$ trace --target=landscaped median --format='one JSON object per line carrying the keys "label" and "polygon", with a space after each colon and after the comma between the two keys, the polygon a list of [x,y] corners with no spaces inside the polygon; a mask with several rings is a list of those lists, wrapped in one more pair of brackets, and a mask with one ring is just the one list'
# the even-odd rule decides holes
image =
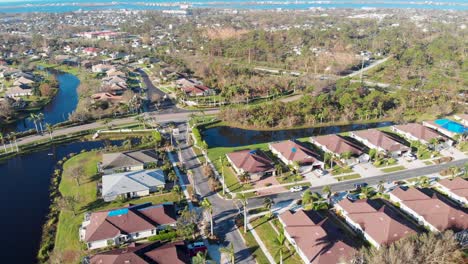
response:
{"label": "landscaped median", "polygon": [[[97,163],[101,161],[102,154],[96,150],[92,152],[85,152],[74,156],[64,163],[62,177],[59,188],[62,197],[52,205],[61,210],[59,215],[55,240],[54,251],[59,252],[65,257],[62,263],[75,263],[79,262],[80,258],[85,255],[84,243],[80,242],[78,234],[85,212],[122,207],[130,201],[120,200],[112,202],[105,202],[98,197],[97,188],[100,177],[97,170]],[[139,204],[149,202],[156,204],[178,200],[178,195],[170,191],[169,193],[157,194],[139,199],[131,200],[131,203]],[[73,176],[73,171],[78,167],[82,168],[83,175],[77,178]],[[65,199],[69,201],[75,200],[64,205],[63,200]]]}

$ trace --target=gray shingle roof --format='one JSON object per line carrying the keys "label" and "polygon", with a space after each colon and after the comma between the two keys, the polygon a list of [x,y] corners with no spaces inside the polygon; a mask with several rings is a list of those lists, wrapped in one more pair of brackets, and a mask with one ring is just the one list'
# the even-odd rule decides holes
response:
{"label": "gray shingle roof", "polygon": [[102,176],[102,197],[111,199],[121,194],[132,192],[136,192],[148,190],[155,187],[164,186],[165,184],[165,179],[164,172],[158,168],[154,170],[143,170],[132,172],[128,172],[106,175]]}

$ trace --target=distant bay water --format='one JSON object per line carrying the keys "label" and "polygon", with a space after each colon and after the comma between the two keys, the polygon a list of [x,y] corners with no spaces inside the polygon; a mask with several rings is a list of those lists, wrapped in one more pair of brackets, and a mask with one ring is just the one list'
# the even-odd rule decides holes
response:
{"label": "distant bay water", "polygon": [[240,9],[286,9],[284,10],[299,9],[324,8],[324,9],[341,8],[353,8],[357,9],[370,8],[385,9],[383,8],[420,9],[451,10],[468,10],[468,0],[436,0],[432,1],[416,0],[405,1],[403,0],[339,0],[317,1],[297,0],[299,1],[275,0],[254,1],[250,0],[188,0],[184,1],[164,0],[142,0],[130,1],[108,0],[64,0],[60,1],[44,0],[8,0],[6,1],[0,0],[0,12],[5,13],[51,12],[54,13],[71,12],[76,11],[123,9],[134,10],[156,10],[179,9],[183,6],[188,6],[192,8],[217,8]]}

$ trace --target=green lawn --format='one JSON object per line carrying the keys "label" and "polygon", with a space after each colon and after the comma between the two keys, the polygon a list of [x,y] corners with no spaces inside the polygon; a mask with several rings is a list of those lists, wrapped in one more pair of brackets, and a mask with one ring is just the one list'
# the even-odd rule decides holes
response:
{"label": "green lawn", "polygon": [[402,170],[407,169],[403,166],[397,166],[393,167],[381,169],[382,172],[388,173]]}
{"label": "green lawn", "polygon": [[335,165],[332,170],[331,173],[333,175],[337,175],[342,174],[351,173],[354,171],[351,168],[346,166],[347,167],[343,167],[336,165]]}
{"label": "green lawn", "polygon": [[[252,227],[253,227],[262,241],[265,245],[271,255],[272,254],[275,258],[275,259],[279,264],[279,254],[276,254],[278,246],[276,245],[275,241],[277,234],[266,217],[261,217],[251,222]],[[283,253],[283,263],[287,264],[291,264],[302,263],[301,259],[295,251],[291,245],[290,247],[290,251]]]}
{"label": "green lawn", "polygon": [[362,177],[358,174],[352,174],[350,175],[334,177],[339,181],[351,180],[354,179],[360,178]]}
{"label": "green lawn", "polygon": [[434,162],[430,161],[427,160],[422,162],[426,165],[433,165],[433,163]]}
{"label": "green lawn", "polygon": [[249,230],[247,233],[243,233],[243,228],[239,228],[239,231],[242,235],[245,240],[245,243],[251,254],[259,264],[269,264],[269,262],[267,258],[260,247],[259,246],[257,242]]}
{"label": "green lawn", "polygon": [[[77,263],[79,259],[84,253],[84,244],[79,241],[78,236],[79,227],[83,220],[84,212],[101,210],[121,207],[130,201],[124,201],[105,202],[97,197],[97,184],[101,177],[97,176],[97,162],[101,161],[101,152],[86,152],[75,156],[68,160],[64,165],[64,171],[61,182],[59,186],[59,190],[64,197],[69,196],[75,196],[79,201],[76,207],[76,215],[71,211],[61,211],[58,224],[54,250],[58,250],[63,253],[72,256],[69,263]],[[171,193],[157,194],[139,199],[131,200],[132,203],[138,204],[147,202],[158,203],[173,201],[177,201],[177,194]],[[67,173],[76,166],[80,166],[84,168],[85,174],[80,181],[80,185]]]}

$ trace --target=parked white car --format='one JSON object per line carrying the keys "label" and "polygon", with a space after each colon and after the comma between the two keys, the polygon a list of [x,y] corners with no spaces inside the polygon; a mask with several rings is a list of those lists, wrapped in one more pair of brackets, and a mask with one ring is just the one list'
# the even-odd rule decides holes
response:
{"label": "parked white car", "polygon": [[303,187],[301,186],[295,186],[293,187],[292,187],[289,189],[291,193],[292,192],[298,192],[302,191]]}

